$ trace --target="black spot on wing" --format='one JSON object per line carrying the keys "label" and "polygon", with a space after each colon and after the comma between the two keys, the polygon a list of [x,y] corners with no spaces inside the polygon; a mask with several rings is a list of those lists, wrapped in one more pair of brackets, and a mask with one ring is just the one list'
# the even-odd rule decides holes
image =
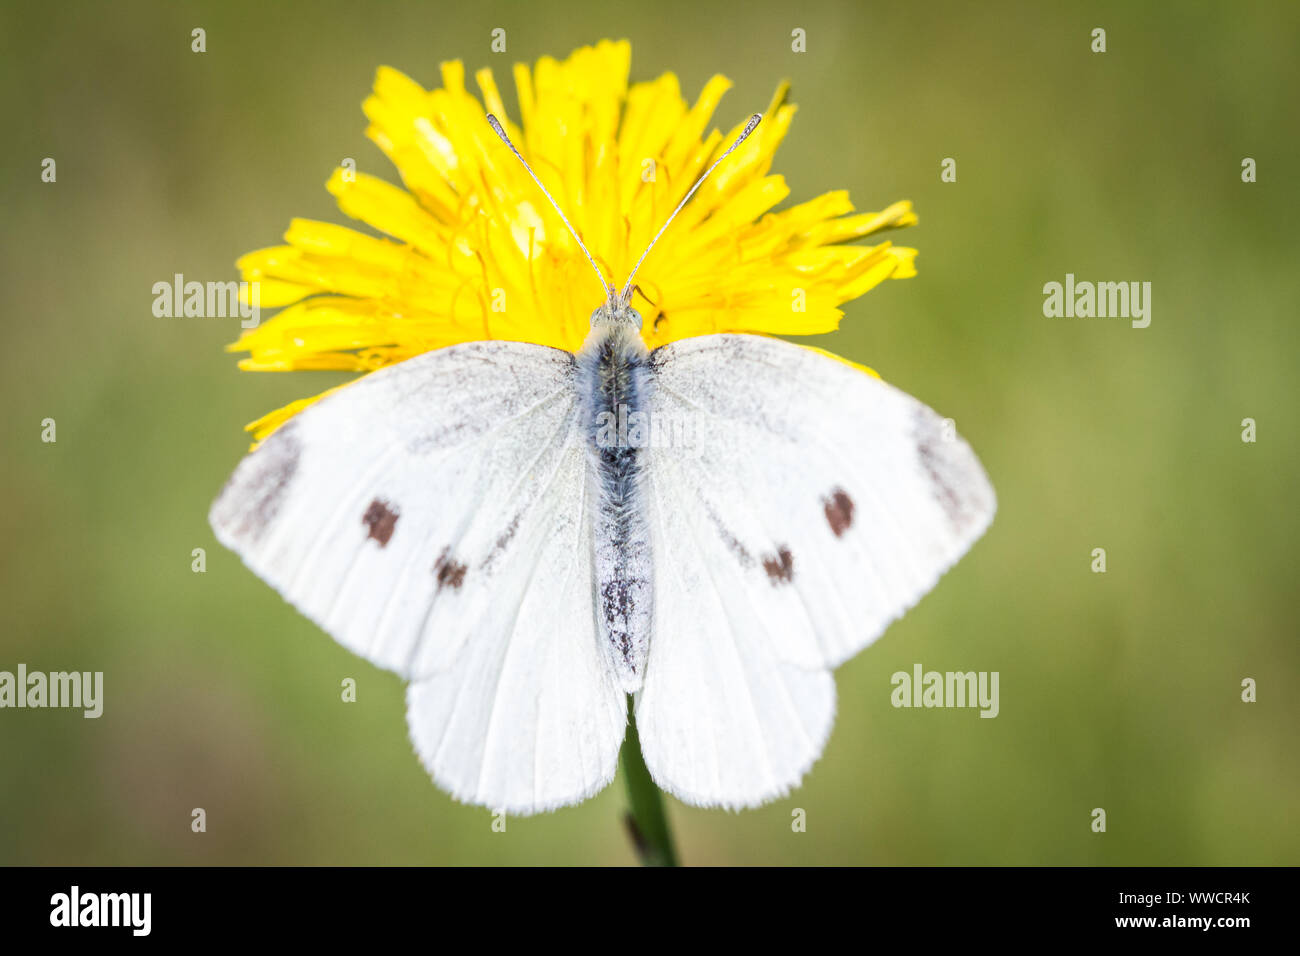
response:
{"label": "black spot on wing", "polygon": [[763,566],[773,586],[792,582],[794,574],[793,557],[787,546],[778,546],[777,553],[763,556]]}
{"label": "black spot on wing", "polygon": [[399,515],[388,502],[376,498],[371,502],[362,518],[362,522],[368,530],[368,537],[377,541],[381,548],[387,545],[393,534]]}
{"label": "black spot on wing", "polygon": [[837,538],[842,536],[852,525],[855,505],[851,497],[840,487],[833,489],[829,496],[823,499],[824,513],[830,529]]}
{"label": "black spot on wing", "polygon": [[433,570],[437,583],[437,589],[439,593],[445,586],[455,590],[462,586],[467,572],[467,566],[455,560],[448,549],[444,549],[434,563]]}

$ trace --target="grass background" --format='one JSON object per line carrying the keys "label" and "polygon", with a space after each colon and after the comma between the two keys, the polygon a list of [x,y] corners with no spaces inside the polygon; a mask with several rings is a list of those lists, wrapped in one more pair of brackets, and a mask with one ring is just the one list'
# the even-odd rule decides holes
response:
{"label": "grass background", "polygon": [[[766,103],[777,80],[789,76],[800,112],[776,163],[798,200],[846,186],[861,210],[912,198],[922,223],[899,238],[920,248],[918,278],[887,284],[848,306],[842,330],[817,342],[860,361],[956,420],[992,474],[1002,508],[990,533],[929,598],[838,672],[839,718],[823,758],[792,797],[742,815],[669,806],[687,863],[1293,864],[1300,862],[1296,554],[1297,175],[1300,9],[1290,3],[893,4],[704,2],[519,4],[349,3],[6,3],[0,11],[0,95],[5,117],[0,449],[0,668],[104,670],[105,716],[91,721],[69,711],[0,711],[0,863],[625,863],[634,860],[619,823],[625,797],[618,783],[591,802],[492,832],[487,812],[454,804],[431,784],[406,742],[401,681],[340,649],[213,542],[205,511],[245,448],[244,421],[332,383],[329,374],[243,375],[220,347],[238,333],[233,320],[153,318],[151,284],[172,277],[231,279],[239,253],[277,242],[292,215],[344,222],[322,185],[341,156],[395,180],[384,157],[364,138],[360,102],[383,62],[434,86],[441,59],[493,66],[507,90],[510,64],[610,36],[633,40],[633,80],[676,70],[689,97],[716,71],[737,80],[716,120],[723,127]],[[912,667],[1000,671],[1001,716],[891,708],[889,674]],[[1082,279],[1151,281],[1153,324],[1043,317],[1041,286],[1070,272]],[[338,702],[343,677],[359,680],[359,703]],[[492,28],[507,28],[509,53],[489,52]],[[42,418],[58,420],[58,444],[39,441]],[[207,834],[190,832],[191,807],[207,809]],[[1092,548],[1107,548],[1108,573],[1090,573]],[[957,159],[958,182],[940,183],[941,158]],[[1258,680],[1258,703],[1239,701],[1242,678]],[[39,181],[44,156],[57,158],[57,184]],[[207,29],[207,53],[190,53],[192,27]],[[207,548],[207,574],[190,572],[192,548]],[[1090,31],[1108,30],[1108,52],[1090,53]],[[1258,443],[1241,442],[1241,419],[1258,420]],[[1107,809],[1108,832],[1090,832],[1092,808]],[[1245,156],[1258,160],[1258,183],[1240,182]],[[793,28],[807,30],[807,53],[790,52]],[[807,810],[807,833],[790,831],[793,808]]]}

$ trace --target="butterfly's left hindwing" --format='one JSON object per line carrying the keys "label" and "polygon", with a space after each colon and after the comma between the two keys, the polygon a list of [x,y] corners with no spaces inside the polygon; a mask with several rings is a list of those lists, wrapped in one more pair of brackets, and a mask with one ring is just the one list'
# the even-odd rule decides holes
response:
{"label": "butterfly's left hindwing", "polygon": [[789,792],[820,754],[833,722],[835,692],[831,669],[864,647],[921,597],[987,528],[996,507],[992,488],[970,448],[930,408],[879,380],[829,357],[779,340],[747,335],[714,335],[675,342],[653,352],[651,416],[657,443],[647,455],[646,496],[655,566],[654,634],[635,713],[646,762],[658,784],[691,804],[751,807]]}
{"label": "butterfly's left hindwing", "polygon": [[433,351],[369,375],[295,416],[242,462],[209,517],[220,541],[240,554],[248,566],[347,648],[411,680],[407,712],[416,749],[437,782],[462,800],[516,813],[536,812],[588,797],[612,778],[625,725],[624,701],[596,633],[591,580],[591,498],[571,354],[539,346],[505,342],[478,342]]}

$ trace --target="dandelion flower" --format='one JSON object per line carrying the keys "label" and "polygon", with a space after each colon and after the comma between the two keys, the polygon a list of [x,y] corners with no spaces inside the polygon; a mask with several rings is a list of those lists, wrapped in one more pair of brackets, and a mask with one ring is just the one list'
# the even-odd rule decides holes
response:
{"label": "dandelion flower", "polygon": [[398,167],[405,189],[343,168],[327,183],[343,211],[381,234],[295,219],[283,245],[245,255],[239,267],[277,315],[236,342],[246,369],[380,371],[291,421],[313,398],[297,401],[250,425],[258,439],[291,422],[242,461],[209,513],[217,538],[346,648],[409,679],[407,719],[413,745],[433,779],[456,799],[513,813],[539,813],[589,798],[625,767],[637,848],[647,863],[675,860],[658,788],[696,806],[751,808],[790,792],[820,755],[834,720],[834,668],[866,646],[921,597],[988,527],[997,503],[979,461],[930,408],[873,378],[770,336],[819,334],[837,327],[841,305],[887,279],[913,275],[914,249],[851,241],[916,221],[907,202],[856,215],[843,191],[777,210],[790,194],[772,159],[795,114],[780,85],[768,110],[725,134],[708,126],[728,81],[716,76],[688,106],[673,75],[629,86],[630,45],[605,42],[514,71],[521,120],[511,123],[489,70],[476,75],[481,100],[467,91],[460,63],[443,65],[443,87],[429,92],[395,71],[381,68],[366,107],[370,136]]}
{"label": "dandelion flower", "polygon": [[[629,85],[630,43],[603,41],[559,61],[548,57],[513,68],[521,119],[510,122],[492,71],[480,70],[475,77],[481,100],[467,89],[461,62],[442,64],[442,88],[427,90],[395,69],[381,67],[363,108],[370,124],[366,133],[396,165],[405,189],[349,168],[337,169],[326,184],[343,213],[383,234],[381,239],[338,224],[294,218],[281,245],[250,252],[237,262],[244,280],[258,283],[260,306],[283,309],[228,348],[246,354],[239,367],[249,370],[324,369],[365,373],[453,343],[485,339],[527,341],[576,351],[598,298],[582,251],[484,117],[493,112],[581,235],[610,283],[618,285],[673,208],[741,130],[709,130],[711,119],[730,82],[720,75],[709,80],[693,105],[684,100],[675,74]],[[650,349],[681,338],[721,332],[808,335],[834,330],[843,314],[838,307],[886,279],[912,276],[915,250],[886,242],[845,244],[917,221],[906,200],[877,212],[855,213],[845,191],[833,191],[774,213],[790,192],[782,176],[770,174],[774,156],[795,114],[782,83],[759,128],[702,186],[640,268],[633,305],[644,318],[642,336]],[[320,395],[290,403],[247,426],[259,441]]]}

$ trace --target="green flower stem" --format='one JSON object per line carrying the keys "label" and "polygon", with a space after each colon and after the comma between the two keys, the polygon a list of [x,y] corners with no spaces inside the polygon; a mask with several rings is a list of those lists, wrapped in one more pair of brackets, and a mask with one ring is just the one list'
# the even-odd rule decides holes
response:
{"label": "green flower stem", "polygon": [[620,756],[628,791],[630,807],[625,819],[634,847],[643,865],[650,866],[678,866],[678,861],[665,811],[662,794],[652,779],[643,759],[632,706],[632,698],[628,700],[628,727]]}

